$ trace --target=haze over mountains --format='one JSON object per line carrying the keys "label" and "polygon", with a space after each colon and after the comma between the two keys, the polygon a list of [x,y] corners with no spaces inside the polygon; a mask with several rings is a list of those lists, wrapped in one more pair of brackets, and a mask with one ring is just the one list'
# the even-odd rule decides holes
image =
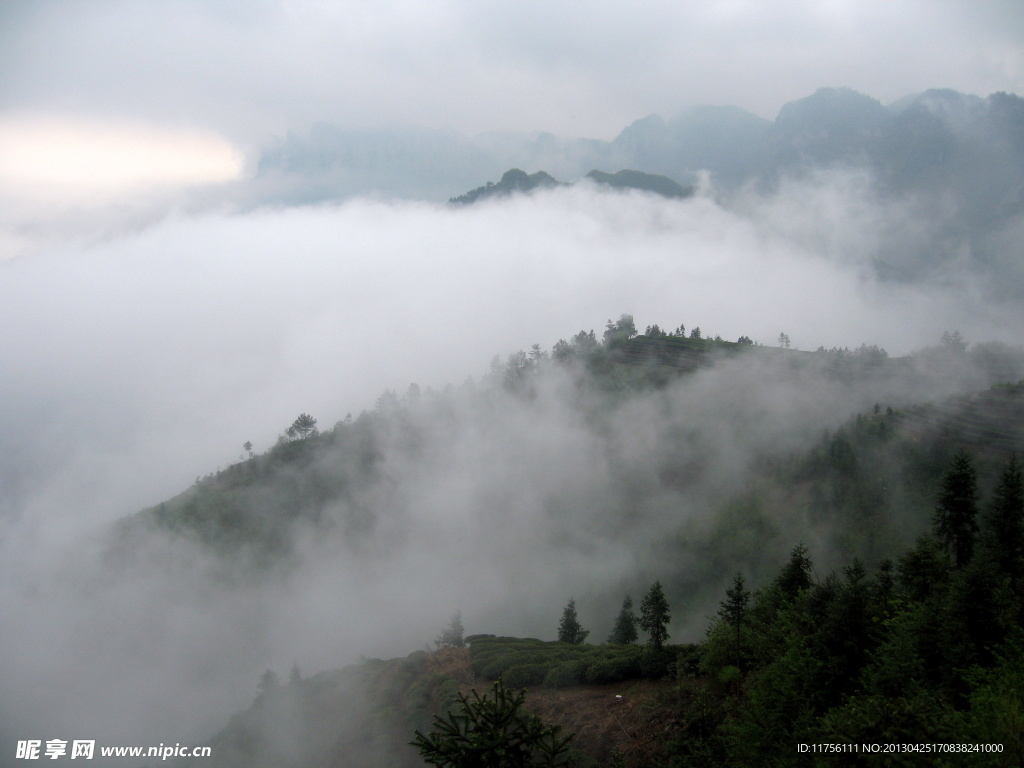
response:
{"label": "haze over mountains", "polygon": [[[767,580],[798,537],[806,536],[824,570],[851,556],[890,557],[928,526],[934,482],[954,447],[977,450],[988,490],[1006,453],[1021,449],[1020,330],[1024,325],[1024,99],[1000,93],[985,98],[936,89],[888,105],[846,89],[823,89],[765,120],[735,107],[694,107],[670,119],[644,117],[611,141],[513,133],[476,137],[429,130],[365,131],[324,126],[289,134],[260,155],[253,178],[200,189],[181,207],[116,222],[97,239],[64,238],[4,268],[0,289],[3,360],[11,374],[1,381],[0,610],[20,620],[0,640],[0,653],[17,661],[0,671],[0,738],[67,734],[79,722],[123,744],[205,738],[251,701],[260,673],[297,663],[313,676],[368,655],[404,654],[428,641],[454,609],[463,608],[471,631],[545,635],[570,590],[597,628],[611,621],[621,592],[663,578],[675,603],[674,638],[698,640],[732,570]],[[581,181],[454,207],[443,201],[509,175],[510,181],[612,179],[621,170],[667,178],[695,193],[672,197]],[[601,347],[601,330],[624,311],[643,326],[687,324],[668,341],[653,328],[614,350]],[[319,418],[322,434],[296,441],[283,432],[299,412]],[[293,559],[279,571],[259,559],[278,547]],[[154,528],[117,524],[144,509]],[[698,366],[679,360],[717,350]]]}
{"label": "haze over mountains", "polygon": [[1020,290],[1024,278],[1015,261],[1005,257],[1005,243],[1019,237],[1024,206],[1024,99],[1004,92],[981,97],[939,88],[907,96],[887,105],[848,88],[822,88],[813,94],[785,105],[771,122],[735,106],[694,106],[667,120],[655,114],[635,121],[611,141],[558,137],[548,133],[483,135],[472,139],[453,132],[422,130],[353,131],[322,124],[303,132],[290,133],[260,154],[253,184],[270,196],[298,204],[368,193],[442,201],[496,180],[509,168],[546,173],[561,181],[573,181],[592,171],[612,172],[629,169],[665,176],[685,186],[703,184],[723,203],[742,209],[751,190],[767,196],[785,186],[827,174],[844,173],[895,212],[873,261],[881,276],[906,280],[935,275],[969,255],[981,268],[997,270],[993,284],[1009,292]]}
{"label": "haze over mountains", "polygon": [[859,167],[875,175],[881,188],[895,194],[948,188],[960,202],[974,205],[972,215],[999,220],[1022,210],[1021,170],[1024,166],[1024,99],[1001,92],[984,98],[941,89],[906,96],[887,106],[868,95],[844,88],[822,88],[813,94],[785,105],[773,122],[734,106],[694,106],[667,120],[655,115],[636,120],[611,141],[559,137],[545,132],[529,134],[495,133],[469,138],[458,133],[421,129],[347,130],[322,123],[306,131],[291,132],[259,155],[257,178],[295,175],[316,180],[296,198],[338,197],[369,192],[442,201],[516,166],[530,173],[543,170],[560,179],[574,180],[594,169],[615,171],[627,168],[667,176],[687,185],[705,171],[716,189],[733,191],[748,182],[777,183],[782,176],[835,167]]}

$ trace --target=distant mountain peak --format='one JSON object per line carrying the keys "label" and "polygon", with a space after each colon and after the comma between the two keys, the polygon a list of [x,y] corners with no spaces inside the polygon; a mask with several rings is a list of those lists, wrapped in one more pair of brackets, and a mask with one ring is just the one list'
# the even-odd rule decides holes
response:
{"label": "distant mountain peak", "polygon": [[[540,171],[529,175],[515,167],[505,172],[498,183],[488,183],[464,194],[450,199],[448,203],[460,205],[470,204],[486,198],[507,196],[516,193],[527,193],[539,188],[550,188],[558,186],[569,186],[567,182],[560,182],[544,171]],[[613,174],[597,170],[593,170],[585,177],[596,183],[618,189],[629,189],[650,192],[669,198],[684,198],[693,194],[693,189],[683,186],[666,176],[627,169],[623,169]]]}
{"label": "distant mountain peak", "polygon": [[507,196],[516,193],[529,192],[538,188],[550,188],[563,184],[544,171],[539,171],[533,174],[528,174],[520,169],[514,168],[505,172],[498,183],[489,182],[485,185],[472,190],[462,195],[450,199],[449,204],[470,204],[489,197]]}

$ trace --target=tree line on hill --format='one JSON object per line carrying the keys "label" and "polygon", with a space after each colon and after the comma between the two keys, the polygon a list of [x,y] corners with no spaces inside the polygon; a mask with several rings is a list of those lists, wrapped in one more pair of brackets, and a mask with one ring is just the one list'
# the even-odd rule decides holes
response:
{"label": "tree line on hill", "polygon": [[[976,764],[1015,766],[1024,763],[1024,710],[1020,693],[1024,684],[1024,487],[1021,464],[1014,454],[1007,460],[987,505],[980,502],[976,470],[969,452],[956,453],[938,488],[931,530],[894,561],[882,560],[871,574],[858,558],[840,570],[818,578],[806,545],[798,544],[774,579],[752,592],[737,572],[699,646],[670,647],[677,661],[661,670],[676,681],[670,693],[682,727],[666,748],[664,766],[732,765],[739,766],[868,765],[875,757],[844,752],[829,756],[797,752],[796,744],[905,744],[912,750],[892,758],[891,765]],[[644,599],[638,620],[627,597],[607,643],[634,644],[637,625],[650,633],[649,647],[662,649],[667,638],[668,604],[658,581]],[[574,600],[569,600],[557,629],[560,644],[583,645],[589,633],[580,626]],[[556,754],[524,748],[525,762],[499,761],[493,765],[573,765],[572,753],[566,748]],[[469,761],[433,762],[431,756],[455,733],[449,727],[414,741],[432,765],[491,765]],[[516,651],[502,655],[500,641],[480,638],[483,669],[490,672],[516,660]],[[559,732],[537,724],[536,744],[549,744]],[[495,725],[456,719],[467,731],[479,730],[478,740]],[[506,706],[512,699],[495,683],[496,705]],[[957,744],[974,744],[984,755],[957,753]],[[484,705],[462,699],[463,716]]]}

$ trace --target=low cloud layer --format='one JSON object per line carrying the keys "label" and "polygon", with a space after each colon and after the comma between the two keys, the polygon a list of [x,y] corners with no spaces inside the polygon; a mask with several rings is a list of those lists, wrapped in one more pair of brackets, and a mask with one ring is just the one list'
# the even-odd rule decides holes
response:
{"label": "low cloud layer", "polygon": [[[323,427],[372,407],[384,389],[440,388],[485,374],[491,356],[554,342],[629,311],[639,325],[685,326],[733,340],[744,334],[771,347],[782,330],[799,349],[878,343],[898,355],[935,342],[944,330],[960,329],[969,340],[1010,340],[1024,319],[1019,301],[992,302],[982,282],[937,285],[881,283],[873,278],[872,259],[890,216],[847,177],[835,175],[730,212],[706,195],[683,201],[602,192],[585,185],[464,208],[355,199],[338,206],[179,217],[90,246],[64,245],[0,269],[0,361],[0,472],[6,489],[0,519],[0,611],[12,619],[0,642],[0,720],[10,723],[2,738],[78,738],[76,727],[134,744],[206,737],[217,719],[248,703],[262,668],[285,669],[294,660],[310,673],[374,655],[404,654],[429,641],[458,607],[470,630],[542,635],[572,591],[586,605],[586,590],[618,589],[674,515],[701,514],[672,495],[648,497],[635,533],[615,539],[604,535],[619,480],[642,481],[666,446],[650,442],[664,420],[687,426],[688,450],[707,449],[718,469],[705,480],[708,500],[726,492],[728,474],[765,446],[799,446],[814,433],[795,423],[834,424],[870,402],[812,381],[787,381],[785,370],[722,368],[616,414],[602,431],[574,420],[569,391],[555,380],[528,412],[501,401],[490,411],[468,396],[450,434],[439,421],[424,428],[433,463],[404,463],[400,449],[391,454],[400,490],[378,503],[391,513],[361,550],[335,538],[307,543],[308,564],[289,580],[255,589],[218,583],[206,555],[168,558],[159,541],[140,551],[131,578],[100,562],[98,542],[109,523],[185,489],[194,478],[238,461],[246,439],[265,452],[301,411],[315,415]],[[636,469],[629,478],[607,477],[609,445],[624,453],[613,463]]]}

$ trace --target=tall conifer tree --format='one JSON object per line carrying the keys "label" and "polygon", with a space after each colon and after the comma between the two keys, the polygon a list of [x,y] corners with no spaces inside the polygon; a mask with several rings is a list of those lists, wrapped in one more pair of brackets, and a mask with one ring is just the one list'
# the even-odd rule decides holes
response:
{"label": "tall conifer tree", "polygon": [[631,644],[636,642],[638,638],[637,629],[637,624],[638,620],[632,609],[632,598],[627,595],[623,602],[622,607],[616,621],[612,632],[608,639],[608,643],[617,644]]}
{"label": "tall conifer tree", "polygon": [[954,457],[950,468],[944,477],[934,518],[935,534],[953,556],[955,567],[960,568],[967,564],[972,557],[975,538],[978,528],[976,520],[978,508],[977,476],[970,455],[962,449]]}
{"label": "tall conifer tree", "polygon": [[649,634],[649,644],[656,649],[661,649],[669,637],[667,626],[670,620],[669,606],[664,594],[660,581],[655,581],[641,603],[640,627]]}

